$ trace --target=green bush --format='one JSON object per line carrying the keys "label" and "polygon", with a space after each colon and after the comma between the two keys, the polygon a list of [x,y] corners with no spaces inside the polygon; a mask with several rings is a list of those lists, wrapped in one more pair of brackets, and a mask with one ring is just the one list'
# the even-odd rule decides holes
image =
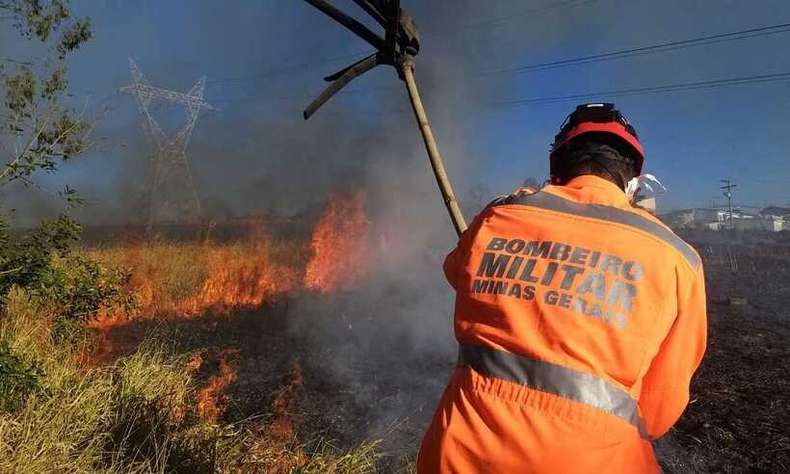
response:
{"label": "green bush", "polygon": [[71,248],[79,239],[81,228],[75,221],[65,216],[61,216],[55,220],[45,221],[36,229],[20,238],[11,238],[8,223],[0,217],[0,294],[5,295],[12,286],[32,289],[39,286],[50,265],[52,255],[67,256],[70,252]]}
{"label": "green bush", "polygon": [[121,311],[130,310],[135,304],[135,298],[126,288],[130,275],[128,271],[107,267],[83,255],[75,253],[72,248],[79,239],[81,228],[76,222],[65,216],[54,220],[43,222],[40,227],[20,238],[10,239],[7,223],[0,218],[0,296],[4,297],[13,286],[23,288],[50,306],[53,319],[53,337],[59,340],[73,340],[82,331],[85,321],[96,314],[103,308],[114,308]]}
{"label": "green bush", "polygon": [[11,412],[17,409],[29,394],[40,388],[39,380],[43,373],[38,364],[27,362],[14,353],[5,341],[0,341],[0,412]]}
{"label": "green bush", "polygon": [[128,311],[136,305],[136,298],[126,288],[130,275],[128,271],[107,267],[85,256],[68,254],[64,256],[54,254],[48,266],[42,269],[37,288],[32,291],[55,309],[53,335],[58,340],[70,340],[81,331],[86,320],[94,316],[103,308],[112,308],[119,311]]}

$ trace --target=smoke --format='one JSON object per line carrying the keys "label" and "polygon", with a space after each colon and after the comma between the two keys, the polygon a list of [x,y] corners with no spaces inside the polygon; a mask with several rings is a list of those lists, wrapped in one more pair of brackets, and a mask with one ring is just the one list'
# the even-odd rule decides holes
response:
{"label": "smoke", "polygon": [[[430,174],[427,164],[403,174],[396,164],[405,163],[415,154],[424,156],[403,86],[391,68],[380,68],[353,83],[307,123],[301,120],[301,111],[325,85],[320,78],[355,60],[370,47],[304,2],[265,2],[251,6],[246,2],[194,2],[164,6],[146,0],[135,8],[109,3],[99,6],[75,5],[75,14],[93,17],[94,39],[68,63],[75,108],[87,106],[87,116],[99,119],[96,134],[102,144],[44,182],[54,190],[66,183],[91,196],[89,207],[73,212],[88,225],[140,221],[155,146],[143,132],[134,97],[115,91],[131,82],[126,57],[133,56],[147,79],[155,86],[186,92],[203,74],[207,75],[205,98],[221,110],[202,114],[187,152],[196,184],[208,218],[258,214],[299,215],[318,207],[328,191],[353,188],[392,189],[391,182]],[[558,43],[582,20],[572,16],[552,22],[565,8],[589,3],[581,0],[552,3],[504,1],[492,5],[471,1],[404,2],[416,18],[424,39],[416,75],[450,173],[462,202],[485,182],[490,151],[482,148],[480,137],[490,136],[500,120],[484,104],[518,94],[522,86],[517,76],[484,74],[489,69],[517,63],[523,58],[508,57],[514,43],[525,56]],[[167,134],[175,134],[185,121],[182,107],[154,103],[154,114]],[[353,2],[341,0],[335,3],[348,12],[360,12]],[[394,172],[384,178],[371,175],[389,166]],[[435,193],[429,203],[442,213],[441,202]],[[428,180],[420,191],[426,198],[434,185]],[[530,165],[524,164],[515,171],[527,175]],[[523,177],[516,177],[508,187],[517,185]],[[526,40],[540,36],[540,44]],[[492,189],[491,195],[507,191]],[[46,217],[55,211],[34,216]]]}
{"label": "smoke", "polygon": [[[186,91],[206,69],[210,69],[205,98],[221,110],[201,116],[187,151],[205,212],[215,219],[256,214],[310,218],[320,211],[331,192],[364,191],[371,228],[369,238],[374,269],[363,286],[329,298],[303,297],[289,309],[290,331],[314,344],[313,364],[347,387],[353,404],[368,408],[359,435],[381,436],[400,420],[409,419],[408,429],[396,440],[412,451],[452,368],[455,347],[452,335],[453,293],[440,271],[443,257],[455,244],[455,235],[434,180],[417,127],[409,109],[406,90],[391,68],[381,68],[357,80],[306,123],[299,113],[325,85],[320,78],[355,60],[352,56],[328,62],[318,58],[346,56],[369,48],[324,16],[299,2],[269,2],[253,7],[246,2],[221,2],[222,7],[189,4],[199,24],[185,27],[184,38],[169,46],[155,40],[171,26],[150,15],[144,28],[138,11],[128,17],[128,42],[144,49],[132,51],[144,75],[156,86]],[[541,2],[505,1],[491,5],[487,2],[444,0],[432,2],[406,2],[423,34],[423,48],[417,64],[418,83],[456,191],[466,211],[469,221],[482,204],[504,191],[487,185],[488,151],[480,148],[479,136],[490,133],[497,120],[483,120],[486,103],[520,89],[516,78],[488,77],[489,85],[481,88],[481,70],[506,61],[502,46],[523,41],[524,33],[518,26],[495,19],[521,14],[535,35],[541,35],[543,47],[563,37],[563,29],[527,17],[557,14]],[[89,224],[140,221],[153,143],[143,136],[132,97],[119,95],[117,112],[99,125],[99,134],[114,144],[92,154],[66,174],[76,187],[91,194],[91,206],[77,214]],[[129,83],[124,53],[103,43],[108,60],[116,61],[113,88]],[[108,25],[96,20],[96,42],[106,42],[117,22]],[[168,116],[166,133],[174,133],[180,125],[178,113],[163,108],[156,111]],[[514,187],[527,176],[526,165],[514,169]],[[343,10],[355,11],[352,2],[336,2]],[[536,46],[524,43],[522,48],[528,55]],[[140,12],[156,9],[146,2]],[[574,20],[562,24],[573,29]]]}
{"label": "smoke", "polygon": [[[454,293],[445,280],[441,269],[444,256],[454,246],[456,238],[433,177],[403,86],[389,69],[359,80],[378,90],[330,102],[310,123],[288,127],[284,121],[266,122],[260,133],[274,132],[289,143],[280,149],[288,156],[284,163],[274,164],[245,193],[245,202],[265,199],[280,212],[293,212],[313,205],[332,190],[363,189],[367,195],[368,213],[373,223],[369,241],[373,250],[373,271],[363,286],[325,299],[303,298],[290,309],[288,320],[292,333],[311,342],[315,364],[327,372],[329,378],[344,385],[345,403],[361,408],[362,420],[350,420],[360,437],[383,437],[390,453],[413,453],[454,366],[456,347],[452,327]],[[497,62],[498,42],[517,40],[523,33],[509,26],[494,31],[473,29],[475,20],[499,16],[482,2],[420,2],[412,11],[418,22],[425,22],[423,51],[418,59],[417,78],[442,154],[469,221],[494,195],[509,191],[490,186],[485,180],[490,163],[485,151],[480,151],[477,138],[485,132],[485,104],[501,97],[501,89],[480,86],[479,73],[483,65]],[[562,37],[561,29],[535,24],[548,43]],[[523,2],[497,2],[502,14],[531,8]],[[516,169],[513,185],[520,185],[528,175],[526,166]],[[468,31],[475,41],[459,41],[460,31]],[[505,88],[517,89],[516,82],[499,80]]]}
{"label": "smoke", "polygon": [[[347,388],[340,404],[360,407],[361,419],[349,421],[359,439],[384,437],[389,453],[413,453],[453,366],[455,351],[452,329],[453,293],[440,271],[444,255],[454,246],[455,236],[432,174],[421,139],[408,105],[405,89],[389,69],[361,79],[386,92],[366,93],[332,102],[309,123],[295,128],[267,123],[264,129],[274,129],[278,137],[288,137],[287,166],[273,166],[260,181],[245,190],[246,202],[266,199],[281,212],[293,212],[322,202],[328,191],[362,189],[367,195],[367,208],[372,224],[368,239],[373,267],[366,282],[358,288],[324,298],[302,298],[290,310],[288,320],[292,333],[310,341],[315,365],[326,371],[327,377]],[[431,59],[418,63],[418,82],[456,190],[463,200],[475,186],[479,187],[486,162],[468,151],[469,117],[474,117],[486,97],[466,78],[472,74],[465,58],[437,34],[454,25],[440,25],[433,38],[427,36],[425,53]],[[425,10],[413,12],[417,18],[438,18],[439,7],[420,5]],[[456,3],[453,10],[462,11],[470,7]]]}
{"label": "smoke", "polygon": [[[345,61],[324,65],[297,79],[286,75],[267,83],[267,96],[300,95],[289,107],[263,99],[253,112],[236,115],[231,101],[224,106],[228,111],[210,117],[203,126],[216,134],[207,141],[208,132],[197,134],[190,150],[203,196],[217,196],[237,215],[256,213],[310,217],[323,207],[329,192],[364,191],[371,228],[367,237],[372,265],[368,279],[360,287],[326,297],[302,297],[289,309],[287,322],[293,335],[309,342],[308,363],[345,388],[333,396],[341,406],[357,407],[358,419],[346,419],[355,439],[384,437],[388,452],[413,453],[453,367],[456,349],[452,331],[453,293],[440,270],[444,256],[455,244],[455,235],[443,204],[407,100],[406,90],[392,69],[381,68],[348,86],[349,91],[333,99],[308,122],[302,122],[298,112],[324,87],[319,77],[343,66]],[[478,71],[499,60],[497,42],[516,40],[522,33],[508,25],[494,31],[469,25],[481,19],[501,16],[479,2],[467,1],[418,2],[408,5],[422,29],[424,46],[417,63],[417,79],[450,176],[470,221],[483,204],[504,191],[486,185],[487,155],[474,141],[480,134],[484,104],[500,97],[500,90],[482,86]],[[349,34],[316,12],[302,9],[298,15],[290,12],[295,23],[280,29],[288,38],[285,56],[309,59],[365,50],[364,46],[348,46]],[[498,2],[502,15],[530,8],[523,2]],[[304,51],[304,41],[319,50],[322,40],[329,43],[329,52]],[[546,42],[563,34],[537,24],[545,33]],[[316,35],[303,36],[307,27],[315,27]],[[499,80],[505,88],[516,89],[518,85]],[[468,39],[459,42],[460,31],[467,31]],[[515,177],[515,186],[525,179],[526,175]],[[226,139],[224,130],[234,130]],[[350,12],[352,7],[337,3]]]}
{"label": "smoke", "polygon": [[[263,2],[200,0],[165,2],[142,0],[138,2],[74,2],[74,13],[92,15],[95,37],[69,64],[74,95],[91,97],[88,113],[100,117],[97,132],[101,145],[42,182],[48,189],[60,189],[65,182],[77,188],[89,201],[85,208],[69,211],[87,225],[142,221],[153,145],[144,134],[133,96],[114,94],[109,114],[98,114],[103,98],[131,81],[126,58],[132,55],[153,85],[186,92],[204,73],[208,76],[205,98],[220,110],[201,115],[187,153],[205,214],[215,220],[262,214],[313,222],[331,192],[365,192],[371,269],[361,285],[328,296],[304,294],[289,302],[284,324],[299,344],[308,379],[315,374],[332,381],[329,397],[338,407],[325,418],[343,418],[352,442],[369,437],[385,437],[388,452],[412,454],[453,367],[455,346],[452,328],[453,292],[442,276],[442,259],[455,243],[455,235],[437,189],[402,85],[391,68],[380,68],[354,82],[306,123],[300,112],[325,86],[320,78],[339,69],[370,48],[304,2]],[[494,74],[494,70],[637,45],[634,32],[645,32],[644,43],[696,36],[709,12],[703,6],[634,10],[587,0],[404,1],[423,33],[423,47],[417,62],[417,80],[447,167],[468,221],[488,201],[532,176],[545,177],[545,154],[527,155],[521,150],[544,151],[562,117],[556,110],[514,114],[487,105],[515,98],[559,95],[575,91],[612,89],[607,82],[625,87],[675,82],[678,69],[700,75],[699,80],[728,74],[710,70],[710,50],[699,50],[679,69],[672,54],[650,67],[646,56],[633,63],[610,62],[551,75]],[[665,169],[687,169],[688,154],[710,155],[711,174],[727,163],[729,141],[715,139],[713,149],[698,149],[700,142],[710,147],[711,137],[694,129],[670,130]],[[61,202],[48,194],[16,187],[4,190],[0,200],[26,224],[65,211]],[[709,127],[713,108],[705,101],[659,101],[664,107],[643,116],[660,130],[660,120],[674,127]],[[183,126],[183,109],[161,106],[154,111],[168,134]],[[18,55],[17,36],[0,30],[0,57]],[[760,9],[744,6],[733,19],[753,18]],[[350,0],[335,1],[344,11],[358,11]],[[677,451],[671,440],[659,447],[659,454]],[[633,21],[634,13],[656,16],[652,22]],[[720,126],[743,127],[741,122],[731,120],[714,128],[723,137]],[[731,68],[731,54],[722,54],[721,69]],[[719,17],[710,32],[729,30]],[[759,142],[771,144],[782,131],[778,124],[774,134]],[[668,114],[687,115],[693,119],[666,121]],[[695,137],[691,144],[679,140],[684,134]],[[771,116],[770,110],[743,116]],[[744,148],[742,155],[763,156]],[[728,289],[744,284],[733,279]],[[783,158],[774,157],[778,171]],[[500,181],[490,180],[496,170]]]}

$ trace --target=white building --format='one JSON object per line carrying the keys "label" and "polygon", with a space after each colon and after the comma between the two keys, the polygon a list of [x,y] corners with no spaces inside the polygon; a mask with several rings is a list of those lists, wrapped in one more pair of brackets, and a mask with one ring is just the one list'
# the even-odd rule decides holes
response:
{"label": "white building", "polygon": [[733,228],[737,230],[778,232],[784,230],[790,230],[790,209],[771,207],[760,210],[756,208],[734,208],[731,216],[728,208],[700,208],[686,209],[669,213],[661,217],[671,226],[682,228],[701,228],[713,230],[722,230]]}

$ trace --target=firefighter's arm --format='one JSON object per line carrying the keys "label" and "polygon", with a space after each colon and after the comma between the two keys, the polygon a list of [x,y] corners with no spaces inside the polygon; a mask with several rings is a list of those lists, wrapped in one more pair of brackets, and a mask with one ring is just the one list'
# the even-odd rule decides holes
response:
{"label": "firefighter's arm", "polygon": [[701,265],[691,279],[678,277],[678,313],[676,318],[644,378],[639,403],[648,433],[654,439],[664,435],[680,417],[689,402],[689,388],[692,376],[699,366],[706,347],[707,330],[706,301],[703,271]]}
{"label": "firefighter's arm", "polygon": [[455,248],[449,253],[445,259],[443,267],[447,280],[454,289],[457,289],[457,282],[466,260],[469,255],[474,238],[483,222],[484,216],[490,208],[488,207],[478,214],[466,230],[461,235]]}
{"label": "firefighter's arm", "polygon": [[[450,285],[456,290],[456,282],[458,277],[458,273],[460,269],[460,263],[461,255],[463,252],[461,248],[461,241],[459,240],[458,244],[446,257],[444,261],[443,268],[446,278]],[[468,229],[464,232],[468,234]]]}

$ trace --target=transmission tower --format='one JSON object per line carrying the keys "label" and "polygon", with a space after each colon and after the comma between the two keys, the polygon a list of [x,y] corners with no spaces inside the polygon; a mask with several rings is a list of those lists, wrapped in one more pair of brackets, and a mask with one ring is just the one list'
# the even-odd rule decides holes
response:
{"label": "transmission tower", "polygon": [[[143,76],[134,60],[129,59],[133,83],[120,89],[136,96],[139,108],[144,118],[146,131],[151,135],[156,148],[151,164],[151,175],[147,192],[147,225],[149,230],[154,223],[171,222],[188,223],[197,222],[202,216],[200,201],[195,187],[186,153],[186,149],[201,110],[202,109],[217,110],[204,100],[205,77],[201,78],[187,93],[181,93],[152,86]],[[154,100],[183,105],[186,111],[186,123],[174,136],[167,136],[151,113],[151,105]]]}

